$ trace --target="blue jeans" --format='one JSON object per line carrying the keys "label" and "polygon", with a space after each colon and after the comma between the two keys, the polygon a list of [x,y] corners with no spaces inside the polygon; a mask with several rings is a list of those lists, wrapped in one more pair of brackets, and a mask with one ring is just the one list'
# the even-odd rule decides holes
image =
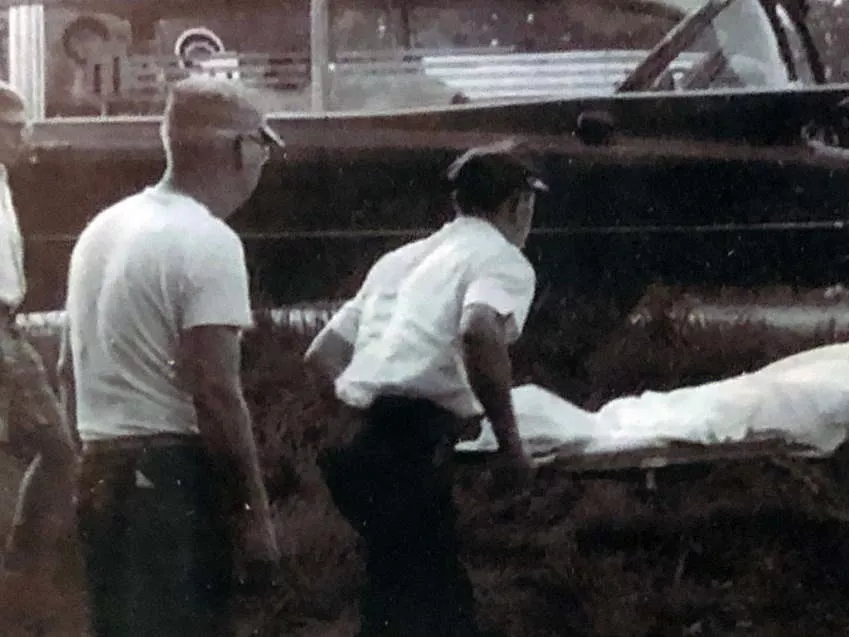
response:
{"label": "blue jeans", "polygon": [[227,522],[225,474],[214,463],[198,443],[132,451],[100,452],[84,456],[80,499],[79,524],[85,559],[93,628],[97,637],[214,637],[228,635],[228,605],[231,589],[233,550]]}

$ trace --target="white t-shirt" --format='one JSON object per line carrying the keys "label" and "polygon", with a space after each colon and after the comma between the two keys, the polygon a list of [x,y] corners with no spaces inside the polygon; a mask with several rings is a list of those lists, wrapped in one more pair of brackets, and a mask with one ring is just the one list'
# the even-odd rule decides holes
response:
{"label": "white t-shirt", "polygon": [[26,280],[24,270],[23,242],[8,180],[6,168],[0,164],[0,303],[15,309],[22,301],[26,291]]}
{"label": "white t-shirt", "polygon": [[215,324],[250,327],[252,320],[243,245],[235,232],[194,199],[152,187],[125,199],[99,214],[82,232],[72,253],[69,272],[67,310],[76,387],[78,432],[83,440],[161,433],[198,433],[197,419],[191,394],[181,384],[176,366],[180,331],[194,326]]}
{"label": "white t-shirt", "polygon": [[463,418],[481,414],[483,410],[469,383],[462,357],[460,323],[463,309],[470,304],[481,303],[492,307],[508,320],[509,338],[514,341],[521,334],[534,294],[536,281],[533,267],[520,250],[506,240],[496,228],[483,219],[460,216],[427,238],[411,243],[385,255],[373,266],[356,296],[342,307],[327,326],[354,344],[354,355],[349,365],[334,383],[339,399],[355,408],[367,408],[379,394],[392,394],[429,399]]}

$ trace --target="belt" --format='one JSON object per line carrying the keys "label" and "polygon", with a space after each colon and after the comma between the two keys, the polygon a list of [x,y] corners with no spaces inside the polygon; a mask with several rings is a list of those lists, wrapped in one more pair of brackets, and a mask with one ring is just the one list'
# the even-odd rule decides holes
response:
{"label": "belt", "polygon": [[83,441],[82,446],[83,453],[87,455],[94,455],[106,453],[125,452],[139,452],[147,450],[180,446],[198,446],[202,444],[201,436],[197,434],[176,434],[165,433],[159,434],[128,436],[123,436],[110,439],[100,439]]}

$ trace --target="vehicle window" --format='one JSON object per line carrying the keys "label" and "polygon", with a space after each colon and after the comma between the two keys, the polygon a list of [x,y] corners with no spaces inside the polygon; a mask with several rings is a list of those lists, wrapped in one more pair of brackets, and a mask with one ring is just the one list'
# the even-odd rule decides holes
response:
{"label": "vehicle window", "polygon": [[[614,91],[616,84],[683,15],[677,8],[644,0],[574,0],[570,1],[528,0],[487,5],[455,3],[448,7],[425,2],[388,10],[382,2],[334,11],[331,30],[335,52],[328,108],[339,110],[382,109],[445,105],[459,101],[492,101]],[[257,11],[199,8],[190,15],[161,17],[151,25],[137,25],[114,15],[83,13],[52,4],[45,7],[46,68],[45,72],[46,116],[150,115],[162,112],[166,84],[190,73],[210,73],[240,79],[255,86],[267,108],[277,111],[301,111],[311,109],[308,5],[300,13],[288,6]]]}
{"label": "vehicle window", "polygon": [[[334,10],[332,21],[333,56],[327,109],[338,110],[417,108],[463,102],[491,102],[613,93],[662,38],[702,3],[698,0],[519,0],[488,3],[485,7],[460,0],[449,5],[424,0],[390,9],[383,3]],[[58,1],[45,6],[45,96],[47,117],[78,116],[148,115],[162,113],[166,84],[191,73],[205,73],[240,79],[256,88],[265,107],[274,111],[303,111],[311,109],[308,5],[297,11],[290,5],[253,10],[196,6],[180,16],[161,16],[147,24],[132,23],[123,17],[68,9]],[[789,81],[770,23],[758,0],[734,0],[693,42],[689,42],[659,81],[644,90],[779,86]],[[803,68],[804,50],[798,35],[787,23],[788,39]],[[800,81],[811,81],[807,72]]]}
{"label": "vehicle window", "polygon": [[796,83],[802,85],[809,85],[815,83],[812,64],[809,54],[801,35],[784,6],[779,3],[776,7],[776,14],[786,38],[790,54],[792,58],[797,78]]}
{"label": "vehicle window", "polygon": [[788,83],[789,77],[785,63],[780,54],[777,38],[763,6],[756,0],[736,0],[714,20],[713,26],[718,44],[722,53],[727,59],[730,72],[738,77],[741,83],[747,87],[779,87]]}
{"label": "vehicle window", "polygon": [[603,0],[575,0],[571,2],[542,2],[506,5],[499,10],[488,8],[464,8],[418,7],[413,10],[414,45],[425,48],[460,47],[509,47],[516,52],[548,52],[575,53],[583,51],[645,51],[661,38],[681,17],[682,13],[651,2],[626,3]]}
{"label": "vehicle window", "polygon": [[748,88],[780,88],[788,85],[790,77],[786,63],[781,54],[776,34],[763,6],[756,0],[732,0],[718,14],[695,21],[699,26],[695,36],[681,41],[676,48],[678,54],[672,63],[657,76],[651,86],[641,86],[633,90],[648,90],[652,88],[675,90],[741,89]]}
{"label": "vehicle window", "polygon": [[825,0],[809,3],[805,21],[815,46],[820,55],[826,80],[831,83],[844,83],[849,82],[849,4],[843,0]]}
{"label": "vehicle window", "polygon": [[8,11],[0,11],[0,77],[5,81],[9,81],[8,51]]}

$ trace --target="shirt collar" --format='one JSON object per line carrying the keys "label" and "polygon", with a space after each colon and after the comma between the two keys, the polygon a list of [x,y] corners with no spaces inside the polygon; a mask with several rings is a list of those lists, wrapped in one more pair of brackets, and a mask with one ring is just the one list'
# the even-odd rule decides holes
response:
{"label": "shirt collar", "polygon": [[449,222],[449,225],[460,228],[469,228],[484,232],[506,241],[506,239],[498,228],[489,221],[483,218],[467,215],[457,215],[453,221]]}

